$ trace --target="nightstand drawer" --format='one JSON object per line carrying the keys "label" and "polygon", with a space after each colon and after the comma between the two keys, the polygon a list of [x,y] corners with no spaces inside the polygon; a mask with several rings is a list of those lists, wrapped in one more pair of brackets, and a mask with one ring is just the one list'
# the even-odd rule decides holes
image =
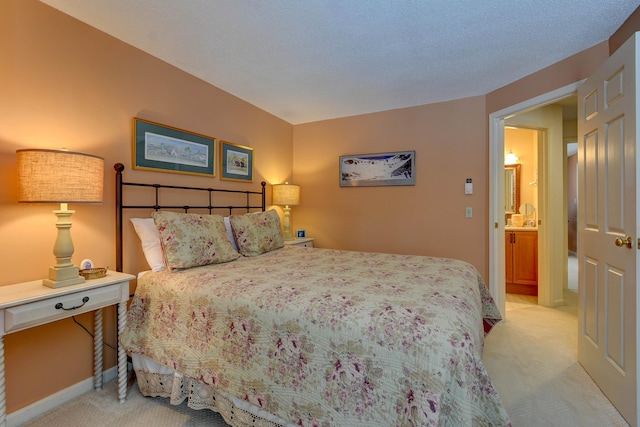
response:
{"label": "nightstand drawer", "polygon": [[121,299],[121,285],[118,283],[90,290],[85,289],[78,292],[42,301],[38,301],[17,306],[6,308],[4,315],[5,333],[27,328],[90,311],[109,305],[118,303]]}

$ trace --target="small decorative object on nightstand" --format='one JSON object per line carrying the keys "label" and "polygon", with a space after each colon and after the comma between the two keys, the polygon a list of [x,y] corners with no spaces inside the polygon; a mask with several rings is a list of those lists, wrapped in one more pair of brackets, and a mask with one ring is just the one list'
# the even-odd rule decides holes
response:
{"label": "small decorative object on nightstand", "polygon": [[313,244],[314,238],[304,237],[306,238],[297,238],[290,240],[286,240],[284,241],[285,245],[296,246],[306,247],[313,248],[314,246]]}

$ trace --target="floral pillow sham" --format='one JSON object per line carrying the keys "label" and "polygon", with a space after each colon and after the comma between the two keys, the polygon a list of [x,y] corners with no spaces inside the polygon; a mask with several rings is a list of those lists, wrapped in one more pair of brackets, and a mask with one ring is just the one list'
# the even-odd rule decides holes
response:
{"label": "floral pillow sham", "polygon": [[284,246],[284,241],[280,219],[278,213],[274,210],[267,210],[269,211],[240,215],[230,215],[230,221],[237,246],[240,253],[245,256],[255,256],[280,248]]}
{"label": "floral pillow sham", "polygon": [[237,259],[240,255],[232,246],[227,233],[223,217],[219,215],[178,213],[166,211],[152,213],[152,217],[160,235],[160,239],[167,267],[171,270],[183,269],[211,264],[215,264],[227,262]]}

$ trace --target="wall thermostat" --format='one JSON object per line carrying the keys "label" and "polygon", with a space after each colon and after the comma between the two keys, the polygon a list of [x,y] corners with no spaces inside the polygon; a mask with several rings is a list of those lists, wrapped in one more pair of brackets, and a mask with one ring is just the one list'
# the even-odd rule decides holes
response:
{"label": "wall thermostat", "polygon": [[473,182],[471,178],[467,178],[465,184],[465,194],[473,194]]}

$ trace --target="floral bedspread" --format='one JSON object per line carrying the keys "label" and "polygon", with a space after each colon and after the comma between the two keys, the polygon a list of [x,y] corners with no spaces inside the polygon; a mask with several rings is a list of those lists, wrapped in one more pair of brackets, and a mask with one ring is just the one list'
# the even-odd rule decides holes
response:
{"label": "floral bedspread", "polygon": [[500,320],[500,315],[478,273],[469,263],[450,259],[304,248],[289,246],[255,257],[243,257],[231,262],[179,271],[147,273],[139,281],[121,341],[128,351],[145,355],[170,368],[250,402],[290,422],[302,426],[503,426],[511,424],[481,360],[484,336],[483,319]]}

